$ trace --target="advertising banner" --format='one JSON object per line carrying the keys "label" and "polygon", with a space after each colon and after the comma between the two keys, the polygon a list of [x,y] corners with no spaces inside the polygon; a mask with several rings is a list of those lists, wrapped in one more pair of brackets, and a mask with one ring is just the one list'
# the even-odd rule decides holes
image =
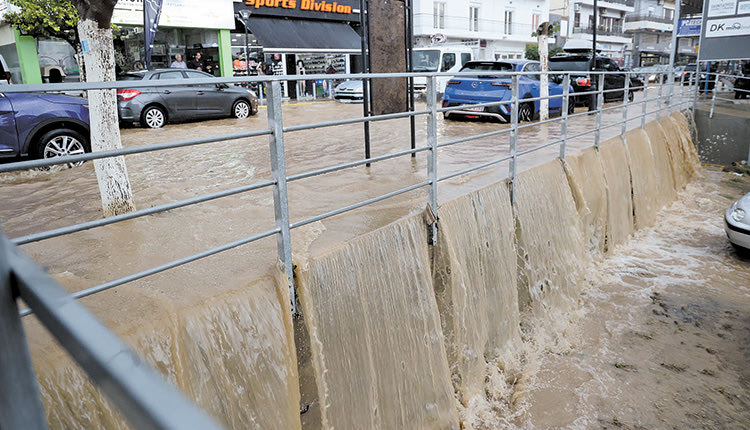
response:
{"label": "advertising banner", "polygon": [[702,18],[691,18],[689,19],[680,19],[678,24],[678,28],[677,37],[681,37],[700,36],[701,30]]}
{"label": "advertising banner", "polygon": [[750,0],[708,0],[704,6],[699,55],[701,61],[744,59],[750,58]]}
{"label": "advertising banner", "polygon": [[[221,29],[235,29],[233,4],[232,0],[211,0],[210,4],[204,0],[164,0],[159,24],[163,27]],[[118,0],[112,18],[112,23],[122,25],[143,25],[143,8],[144,0]]]}

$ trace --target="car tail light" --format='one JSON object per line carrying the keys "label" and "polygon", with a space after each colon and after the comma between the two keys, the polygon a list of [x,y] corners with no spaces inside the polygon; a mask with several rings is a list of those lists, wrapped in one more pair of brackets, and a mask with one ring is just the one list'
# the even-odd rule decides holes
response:
{"label": "car tail light", "polygon": [[462,82],[458,80],[451,80],[446,84],[451,85],[458,85]]}
{"label": "car tail light", "polygon": [[126,101],[132,100],[132,99],[141,94],[141,92],[135,89],[122,89],[124,90],[119,90],[117,91],[117,95],[121,100]]}
{"label": "car tail light", "polygon": [[491,85],[493,86],[497,86],[501,87],[510,88],[511,86],[511,84],[510,83],[498,82],[492,82]]}
{"label": "car tail light", "polygon": [[576,81],[577,85],[582,86],[589,86],[591,85],[591,81],[590,78],[577,78]]}

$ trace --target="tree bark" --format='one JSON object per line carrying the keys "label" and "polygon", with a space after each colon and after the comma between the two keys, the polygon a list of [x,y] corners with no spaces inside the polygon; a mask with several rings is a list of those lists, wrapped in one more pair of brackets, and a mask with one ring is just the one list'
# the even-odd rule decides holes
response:
{"label": "tree bark", "polygon": [[[89,51],[82,53],[86,67],[86,82],[106,82],[115,81],[115,63],[112,31],[109,23],[111,11],[105,25],[99,20],[81,17],[78,26],[80,41],[88,43]],[[103,214],[105,218],[135,210],[135,206],[124,157],[120,156],[103,159],[94,160],[94,164],[102,200]],[[122,148],[117,109],[116,90],[108,89],[105,90],[88,90],[88,96],[90,113],[91,139],[92,151],[99,151]]]}
{"label": "tree bark", "polygon": [[540,31],[538,31],[538,48],[540,60],[540,68],[542,72],[540,76],[540,120],[543,121],[549,119],[549,99],[547,98],[549,95],[549,76],[545,72],[549,71],[548,62],[549,57],[548,44],[548,33],[549,24],[546,22],[540,26]]}

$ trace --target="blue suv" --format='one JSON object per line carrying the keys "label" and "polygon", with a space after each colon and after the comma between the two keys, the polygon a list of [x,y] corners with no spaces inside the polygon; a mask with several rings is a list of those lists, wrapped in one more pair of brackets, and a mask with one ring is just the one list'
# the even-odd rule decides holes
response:
{"label": "blue suv", "polygon": [[80,154],[90,151],[90,135],[88,101],[82,98],[55,94],[33,93],[0,93],[0,160],[22,156],[30,156],[34,158],[49,158]]}
{"label": "blue suv", "polygon": [[[510,75],[482,75],[482,72],[540,72],[539,62],[526,60],[507,60],[503,61],[469,61],[459,72],[477,72],[477,76],[457,76],[448,81],[443,99],[442,107],[450,107],[463,105],[507,101],[512,100],[512,79]],[[540,98],[540,82],[538,74],[519,75],[519,121],[531,121],[539,114],[539,100],[525,102],[521,99]],[[505,105],[473,108],[469,107],[444,112],[444,118],[495,118],[509,122],[512,105]],[[563,89],[557,76],[550,76],[549,91],[550,96],[562,95]],[[562,97],[549,99],[549,113],[561,113],[562,105]],[[575,106],[571,101],[568,108],[571,114]],[[573,93],[572,86],[569,93]]]}

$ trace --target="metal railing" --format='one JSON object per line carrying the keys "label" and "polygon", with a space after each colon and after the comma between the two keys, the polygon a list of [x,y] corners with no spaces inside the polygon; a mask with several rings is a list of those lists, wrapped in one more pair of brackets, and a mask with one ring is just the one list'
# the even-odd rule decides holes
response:
{"label": "metal railing", "polygon": [[[596,84],[593,91],[573,93],[569,73],[549,72],[551,78],[562,83],[562,94],[550,95],[547,100],[562,99],[561,116],[522,125],[518,112],[522,105],[536,104],[542,97],[524,97],[519,89],[540,73],[481,72],[485,75],[510,79],[511,97],[505,100],[456,106],[439,106],[435,79],[440,76],[475,76],[475,73],[423,73],[427,80],[426,109],[287,126],[282,118],[281,82],[302,79],[328,79],[331,75],[309,76],[263,76],[252,80],[266,86],[268,127],[236,133],[157,143],[50,159],[32,160],[0,165],[1,173],[184,147],[195,147],[213,142],[268,136],[271,177],[258,182],[111,217],[30,234],[10,240],[0,233],[0,341],[4,346],[0,351],[0,425],[4,428],[46,428],[20,318],[33,312],[86,372],[114,401],[127,418],[139,428],[218,428],[217,424],[188,402],[80,305],[75,300],[94,294],[272,236],[276,237],[277,257],[290,289],[293,312],[296,305],[291,234],[293,229],[420,189],[427,189],[427,206],[432,213],[430,242],[436,243],[439,214],[438,186],[441,182],[507,162],[512,204],[516,198],[515,188],[519,157],[558,145],[560,158],[565,160],[568,142],[586,135],[594,134],[594,147],[599,148],[602,130],[619,126],[623,139],[630,123],[638,122],[643,129],[648,117],[692,105],[693,91],[683,91],[684,80],[676,85],[673,74],[651,87],[630,79],[633,74],[626,72],[624,87],[609,88]],[[18,246],[53,238],[260,189],[272,189],[275,224],[258,233],[70,294],[45,274],[43,270],[20,251]],[[422,116],[426,118],[426,138],[421,146],[346,163],[320,167],[292,175],[286,172],[285,136],[290,133],[336,126]],[[295,221],[290,218],[288,183],[416,154],[425,154],[427,159],[425,180],[359,202]],[[438,136],[438,117],[439,113],[462,112],[469,108],[493,108],[510,105],[509,127],[480,134],[441,141]],[[508,134],[508,152],[458,171],[438,173],[438,151],[447,147]],[[106,88],[133,88],[133,81],[126,82],[0,86],[0,91],[19,92],[54,90],[92,90]],[[519,148],[520,130],[554,123],[560,124],[560,137],[523,150]],[[184,84],[244,83],[248,78],[232,78],[139,82],[137,87],[161,87]],[[568,133],[571,119],[596,114],[594,127],[575,134]],[[406,73],[340,75],[336,77],[365,80],[416,76]],[[569,106],[585,96],[597,107],[591,111],[569,113]],[[622,109],[621,120],[603,123],[603,113]],[[593,83],[606,81],[607,72],[590,72]],[[618,97],[621,92],[622,102],[605,105],[605,95]],[[643,91],[642,99],[631,102],[631,93]],[[628,108],[640,104],[640,114],[631,115]],[[21,300],[29,307],[19,312],[17,299]],[[657,109],[647,109],[654,101]]]}

